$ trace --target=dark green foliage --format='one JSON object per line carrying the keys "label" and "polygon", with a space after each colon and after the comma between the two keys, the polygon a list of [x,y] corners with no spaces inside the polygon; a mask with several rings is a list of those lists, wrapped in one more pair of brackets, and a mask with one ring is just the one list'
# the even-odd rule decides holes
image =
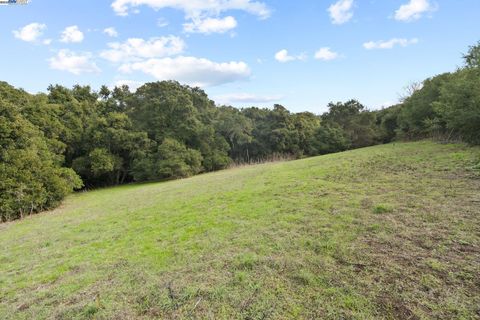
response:
{"label": "dark green foliage", "polygon": [[480,68],[474,69],[466,69],[459,71],[451,76],[451,80],[444,84],[441,89],[439,98],[433,104],[435,110],[438,114],[440,125],[446,128],[449,136],[456,134],[465,141],[474,144],[480,144]]}
{"label": "dark green foliage", "polygon": [[76,158],[73,162],[72,166],[76,171],[84,176],[99,177],[106,175],[112,172],[119,170],[122,165],[122,160],[109,152],[106,148],[94,148],[88,155]]}
{"label": "dark green foliage", "polygon": [[133,162],[131,170],[135,181],[143,181],[173,178],[182,178],[194,175],[202,171],[202,156],[200,151],[186,147],[183,143],[171,138],[166,138],[156,151],[143,157],[137,159]]}
{"label": "dark green foliage", "polygon": [[322,118],[327,124],[339,126],[342,130],[347,140],[350,147],[355,148],[363,147],[372,145],[376,143],[378,139],[378,136],[376,122],[376,114],[365,109],[365,107],[359,102],[355,100],[351,100],[344,103],[338,102],[328,104],[329,112],[325,113]]}
{"label": "dark green foliage", "polygon": [[464,60],[465,60],[465,64],[467,68],[479,68],[480,66],[480,40],[476,45],[472,46],[469,48],[469,52],[463,56]]}
{"label": "dark green foliage", "polygon": [[198,118],[198,109],[194,106],[192,97],[193,93],[190,88],[182,86],[175,82],[157,82],[146,84],[138,89],[136,93],[132,96],[127,105],[128,112],[137,128],[148,133],[149,138],[158,142],[162,141],[167,137],[176,137],[183,142],[190,142],[194,137],[195,133],[199,128],[201,124]]}
{"label": "dark green foliage", "polygon": [[380,141],[384,143],[388,143],[394,140],[396,137],[398,125],[398,120],[399,114],[401,110],[402,105],[397,105],[381,110],[376,113],[377,123],[378,128],[379,126],[379,133],[378,131]]}
{"label": "dark green foliage", "polygon": [[231,158],[236,159],[246,157],[247,159],[248,145],[253,141],[253,124],[252,120],[246,116],[239,110],[233,107],[222,106],[218,109],[216,117],[215,126],[216,131],[220,134],[228,144],[227,150],[229,150],[229,154]]}
{"label": "dark green foliage", "polygon": [[460,69],[453,73],[442,74],[424,81],[423,86],[404,101],[398,116],[398,135],[402,138],[418,139],[424,137],[432,137],[443,140],[460,139],[472,144],[480,144],[480,66],[479,62],[480,52],[480,43],[470,48],[469,53],[464,56],[465,62],[465,68]]}
{"label": "dark green foliage", "polygon": [[308,155],[315,155],[316,154],[313,144],[313,138],[318,127],[320,127],[321,120],[319,116],[306,112],[295,114],[290,113],[286,108],[280,105],[275,105],[273,110],[265,109],[260,109],[255,107],[244,109],[240,111],[230,111],[235,117],[229,119],[237,125],[224,125],[232,130],[223,130],[228,132],[227,136],[232,148],[231,153],[232,158],[237,161],[254,161],[266,159],[273,155],[289,155],[299,158]]}
{"label": "dark green foliage", "polygon": [[432,120],[437,118],[438,114],[434,108],[433,104],[439,98],[442,85],[450,78],[450,74],[446,73],[426,80],[423,83],[423,87],[415,92],[404,101],[398,120],[399,128],[398,133],[401,138],[406,138],[410,139],[417,138],[424,138],[430,135],[435,128],[432,127]]}
{"label": "dark green foliage", "polygon": [[117,88],[112,93],[103,87],[100,94],[93,93],[90,87],[75,86],[72,90],[59,86],[50,86],[49,100],[53,103],[61,104],[59,117],[65,128],[66,134],[61,137],[67,146],[65,154],[65,165],[73,168],[83,179],[87,186],[119,184],[133,179],[130,168],[135,158],[144,156],[154,144],[148,138],[146,133],[135,129],[130,118],[125,112],[125,104],[118,99],[126,99],[129,93],[127,88]]}
{"label": "dark green foliage", "polygon": [[344,131],[337,125],[330,124],[332,125],[325,125],[318,127],[313,136],[311,140],[312,149],[312,153],[320,155],[325,154],[346,150],[350,147],[350,143]]}
{"label": "dark green foliage", "polygon": [[21,114],[21,109],[5,99],[4,95],[7,90],[14,95],[19,95],[20,101],[29,99],[25,92],[15,90],[2,82],[0,102],[0,221],[6,221],[20,218],[29,214],[53,207],[59,204],[63,197],[74,189],[82,186],[81,181],[72,169],[59,167],[60,156],[52,152],[50,145],[51,141],[45,138],[44,134]]}
{"label": "dark green foliage", "polygon": [[[166,138],[172,138],[192,149],[199,150],[202,156],[202,166],[209,171],[225,168],[230,162],[228,155],[228,146],[222,135],[216,131],[214,126],[217,109],[214,104],[201,89],[182,85],[174,81],[164,81],[162,82],[148,83],[141,87],[125,101],[125,107],[136,128],[147,133],[148,137],[157,145],[162,144]],[[151,176],[158,176],[153,171]]]}
{"label": "dark green foliage", "polygon": [[170,177],[177,178],[187,177],[196,174],[201,171],[201,165],[202,157],[200,152],[196,150],[187,148],[185,145],[171,138],[166,138],[163,143],[159,147],[156,155],[156,164],[155,162],[156,173],[159,178],[166,178]]}

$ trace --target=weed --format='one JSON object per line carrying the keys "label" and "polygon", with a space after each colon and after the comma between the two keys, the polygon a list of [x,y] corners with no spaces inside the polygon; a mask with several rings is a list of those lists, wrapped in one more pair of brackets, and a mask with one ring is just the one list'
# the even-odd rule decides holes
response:
{"label": "weed", "polygon": [[389,213],[393,211],[393,209],[390,205],[386,204],[378,204],[374,206],[373,211],[376,214],[380,214]]}

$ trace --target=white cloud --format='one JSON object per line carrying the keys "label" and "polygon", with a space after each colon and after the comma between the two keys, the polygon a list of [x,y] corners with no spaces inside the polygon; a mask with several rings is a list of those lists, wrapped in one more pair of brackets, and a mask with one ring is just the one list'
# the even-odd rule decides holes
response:
{"label": "white cloud", "polygon": [[44,24],[36,23],[32,23],[23,27],[18,30],[14,30],[13,33],[15,37],[21,40],[28,42],[34,42],[38,40],[43,34],[44,30],[46,29],[46,25]]}
{"label": "white cloud", "polygon": [[273,103],[278,102],[285,97],[281,95],[261,95],[245,93],[231,93],[229,94],[215,96],[214,99],[217,103],[222,104],[227,104],[246,103],[244,104],[253,103]]}
{"label": "white cloud", "polygon": [[228,16],[223,19],[219,18],[193,19],[191,22],[184,24],[184,31],[191,33],[202,33],[206,34],[217,33],[224,33],[237,27],[237,22],[235,18],[231,16]]}
{"label": "white cloud", "polygon": [[61,49],[57,54],[57,55],[49,59],[51,69],[53,69],[70,72],[76,75],[79,75],[83,73],[96,73],[100,72],[100,70],[95,63],[91,61],[92,55],[89,53],[78,54],[67,49]]}
{"label": "white cloud", "polygon": [[187,19],[211,17],[221,14],[223,12],[230,10],[241,10],[258,16],[261,18],[268,18],[270,15],[270,11],[266,4],[258,1],[246,0],[162,0],[115,0],[111,5],[116,14],[123,16],[128,15],[129,9],[135,7],[145,5],[157,10],[168,8],[183,10]]}
{"label": "white cloud", "polygon": [[284,49],[283,49],[279,51],[274,56],[276,60],[282,63],[284,63],[297,60],[306,60],[307,58],[306,54],[302,54],[295,56],[289,54],[288,50]]}
{"label": "white cloud", "polygon": [[179,54],[183,52],[186,46],[185,42],[182,39],[175,36],[164,36],[166,37],[154,38],[150,38],[148,41],[140,38],[131,38],[122,43],[116,42],[107,44],[110,49],[102,51],[100,55],[103,58],[113,62],[122,62],[150,58],[160,58]]}
{"label": "white cloud", "polygon": [[406,4],[402,5],[395,13],[395,19],[401,21],[410,21],[418,19],[425,13],[431,11],[435,10],[434,6],[427,0],[411,0]]}
{"label": "white cloud", "polygon": [[63,33],[62,31],[60,42],[70,43],[77,43],[82,42],[84,38],[84,34],[79,30],[78,26],[74,25],[75,26],[70,26],[64,29]]}
{"label": "white cloud", "polygon": [[363,47],[368,50],[377,49],[391,49],[398,45],[398,46],[405,47],[411,45],[416,44],[420,41],[416,38],[409,39],[401,38],[394,38],[387,41],[373,41],[367,42],[363,44]]}
{"label": "white cloud", "polygon": [[340,0],[335,3],[331,5],[328,9],[333,24],[343,24],[349,21],[353,16],[353,4],[354,4],[353,0]]}
{"label": "white cloud", "polygon": [[150,75],[159,80],[174,80],[194,86],[204,87],[209,86],[213,86],[248,79],[251,73],[247,64],[243,62],[233,62],[219,63],[211,61],[207,59],[192,57],[179,56],[174,58],[150,59],[143,61],[124,64],[119,69],[121,72],[128,73],[135,71],[140,71]]}
{"label": "white cloud", "polygon": [[103,30],[103,33],[111,37],[118,37],[118,33],[114,27],[108,27]]}
{"label": "white cloud", "polygon": [[289,55],[287,50],[285,49],[283,49],[279,51],[275,54],[275,59],[280,62],[284,63],[295,60],[295,57]]}
{"label": "white cloud", "polygon": [[322,47],[324,48],[320,48],[315,54],[315,59],[327,61],[333,60],[338,58],[339,56],[339,54],[333,51],[328,47]]}

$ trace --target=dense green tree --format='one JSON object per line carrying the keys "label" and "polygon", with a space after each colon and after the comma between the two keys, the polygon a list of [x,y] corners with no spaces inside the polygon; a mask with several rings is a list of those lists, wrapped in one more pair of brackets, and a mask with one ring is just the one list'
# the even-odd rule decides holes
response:
{"label": "dense green tree", "polygon": [[216,109],[214,104],[201,89],[181,85],[174,81],[162,81],[164,82],[149,83],[139,88],[126,102],[128,113],[137,129],[146,132],[149,138],[161,145],[166,138],[171,138],[176,140],[190,148],[200,150],[204,162],[203,166],[208,170],[224,168],[228,163],[228,150],[220,135],[216,133],[214,129],[215,113]]}
{"label": "dense green tree", "polygon": [[[305,136],[304,138],[305,133],[299,133],[303,128],[300,120],[301,116],[297,118],[284,107],[280,105],[274,105],[273,110],[265,109],[261,109],[253,107],[242,110],[243,115],[250,119],[253,127],[251,134],[252,140],[244,146],[243,156],[239,160],[257,160],[266,159],[273,155],[289,155],[299,157],[309,152],[305,152],[305,146],[300,145],[302,136],[306,144]],[[304,116],[304,120],[308,118]]]}
{"label": "dense green tree", "polygon": [[159,147],[156,155],[157,159],[156,169],[158,177],[167,178],[171,177],[176,178],[187,177],[198,173],[202,170],[201,165],[202,157],[200,152],[196,150],[187,148],[185,145],[171,138],[166,138],[163,143]]}
{"label": "dense green tree", "polygon": [[461,70],[452,75],[449,81],[445,83],[441,88],[439,97],[433,104],[434,110],[439,114],[438,118],[441,119],[441,125],[446,127],[447,131],[447,139],[458,135],[464,141],[474,144],[480,144],[480,68],[475,69],[467,69]]}
{"label": "dense green tree", "polygon": [[315,131],[310,143],[312,147],[312,155],[320,155],[342,151],[346,150],[350,148],[350,142],[345,132],[339,125],[333,123],[319,126]]}
{"label": "dense green tree", "polygon": [[398,137],[403,138],[415,139],[429,137],[448,140],[455,137],[474,144],[480,143],[479,125],[480,95],[479,91],[480,77],[480,66],[479,62],[480,52],[480,43],[469,48],[468,54],[464,55],[465,67],[460,69],[455,72],[442,74],[425,80],[422,88],[416,91],[404,101],[399,112],[397,120],[398,124]]}
{"label": "dense green tree", "polygon": [[298,145],[297,156],[315,155],[319,154],[316,148],[312,143],[315,136],[317,132],[321,125],[321,118],[314,114],[309,112],[301,112],[293,115],[293,124]]}
{"label": "dense green tree", "polygon": [[139,130],[147,132],[149,138],[155,141],[160,142],[169,137],[175,137],[177,140],[187,144],[192,141],[201,124],[198,118],[198,111],[194,106],[190,88],[181,85],[176,82],[170,81],[162,82],[148,83],[139,88],[132,97],[127,105],[129,115]]}
{"label": "dense green tree", "polygon": [[221,134],[229,146],[229,156],[234,159],[244,158],[242,157],[248,158],[248,144],[251,143],[253,138],[252,133],[253,127],[252,120],[243,114],[240,110],[230,106],[219,107],[216,115],[215,128],[218,133]]}
{"label": "dense green tree", "polygon": [[344,132],[349,142],[350,147],[355,148],[363,147],[375,144],[379,138],[378,135],[378,128],[376,125],[376,114],[365,109],[365,108],[361,103],[356,100],[350,100],[344,103],[339,102],[335,103],[331,103],[328,105],[329,111],[321,116],[323,120],[326,124],[334,124],[339,126]]}
{"label": "dense green tree", "polygon": [[133,164],[133,174],[136,180],[152,180],[170,178],[181,178],[190,176],[199,173],[202,169],[202,158],[201,153],[197,150],[187,148],[183,143],[171,138],[166,138],[158,147],[157,151],[154,153],[142,158],[136,159]]}
{"label": "dense green tree", "polygon": [[388,108],[385,108],[376,112],[376,124],[378,128],[378,137],[380,142],[384,143],[388,143],[394,140],[396,136],[399,124],[398,123],[398,119],[400,111],[401,111],[402,105],[396,105]]}
{"label": "dense green tree", "polygon": [[470,47],[468,53],[463,56],[465,62],[465,66],[468,68],[480,68],[480,41],[475,45]]}
{"label": "dense green tree", "polygon": [[439,98],[442,85],[449,80],[451,76],[448,72],[441,75],[425,80],[421,89],[416,91],[404,101],[398,118],[399,130],[398,132],[401,138],[406,138],[410,139],[415,138],[425,138],[431,133],[432,127],[428,125],[431,124],[433,119],[438,119],[438,114],[432,104]]}
{"label": "dense green tree", "polygon": [[50,151],[48,142],[41,131],[20,113],[20,108],[0,97],[0,220],[5,221],[23,217],[23,216],[56,206],[63,198],[67,194],[76,188],[81,187],[81,180],[71,169],[59,167],[56,155]]}
{"label": "dense green tree", "polygon": [[202,126],[202,129],[198,131],[195,138],[195,142],[193,145],[194,149],[199,150],[202,156],[202,166],[205,171],[212,171],[226,168],[232,161],[228,154],[230,147],[224,137],[220,133],[216,132],[214,126]]}
{"label": "dense green tree", "polygon": [[[85,130],[85,145],[84,143],[85,154],[74,160],[80,159],[80,163],[86,164],[88,167],[83,167],[82,174],[86,181],[91,181],[95,184],[99,184],[103,181],[104,184],[119,184],[125,181],[131,181],[130,168],[135,158],[143,156],[149,152],[149,148],[154,144],[147,138],[147,134],[144,132],[135,131],[129,118],[125,113],[110,112],[102,116],[98,115]],[[96,163],[100,160],[100,164]]]}

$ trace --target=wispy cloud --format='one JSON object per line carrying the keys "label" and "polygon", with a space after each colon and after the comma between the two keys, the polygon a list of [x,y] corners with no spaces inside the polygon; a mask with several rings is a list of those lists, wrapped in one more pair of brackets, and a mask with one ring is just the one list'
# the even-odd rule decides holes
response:
{"label": "wispy cloud", "polygon": [[223,12],[231,10],[241,10],[258,16],[261,18],[267,18],[270,16],[271,12],[265,3],[257,1],[245,0],[214,0],[204,1],[182,0],[115,0],[111,5],[116,14],[121,15],[128,15],[130,9],[135,7],[144,6],[148,6],[156,10],[168,8],[178,9],[183,11],[188,19],[200,17],[215,16]]}
{"label": "wispy cloud", "polygon": [[306,60],[307,58],[306,54],[303,53],[299,55],[290,55],[288,51],[289,50],[283,49],[276,53],[274,57],[278,62],[285,63],[292,61],[299,60]]}
{"label": "wispy cloud", "polygon": [[218,33],[224,33],[233,29],[237,27],[237,22],[235,18],[231,16],[228,16],[224,18],[213,18],[199,19],[195,19],[191,22],[184,24],[184,31],[190,33],[201,33],[205,34]]}
{"label": "wispy cloud", "polygon": [[234,104],[241,103],[245,104],[254,103],[273,103],[278,102],[285,97],[282,95],[264,95],[245,93],[231,93],[229,94],[219,95],[214,97],[215,101],[220,104]]}
{"label": "wispy cloud", "polygon": [[[184,31],[191,33],[201,33],[205,34],[216,33],[224,33],[237,27],[237,22],[233,16],[220,17],[222,13],[233,10],[242,11],[258,16],[261,20],[269,17],[271,12],[268,6],[263,2],[251,0],[212,0],[204,1],[182,0],[115,0],[111,6],[117,15],[126,16],[131,11],[135,11],[138,6],[147,6],[157,10],[168,8],[180,10],[184,12],[186,21],[184,25]],[[159,25],[164,26],[163,22]]]}
{"label": "wispy cloud", "polygon": [[320,48],[315,54],[315,59],[319,60],[328,61],[337,59],[339,56],[339,54],[338,53],[333,51],[328,47],[322,47],[324,48]]}
{"label": "wispy cloud", "polygon": [[401,38],[394,38],[386,41],[380,40],[382,41],[373,41],[367,42],[363,44],[363,47],[368,50],[377,49],[392,49],[396,46],[406,47],[410,45],[416,44],[420,41],[416,38],[409,39]]}
{"label": "wispy cloud", "polygon": [[118,33],[114,27],[108,27],[103,30],[103,33],[111,37],[118,37]]}

